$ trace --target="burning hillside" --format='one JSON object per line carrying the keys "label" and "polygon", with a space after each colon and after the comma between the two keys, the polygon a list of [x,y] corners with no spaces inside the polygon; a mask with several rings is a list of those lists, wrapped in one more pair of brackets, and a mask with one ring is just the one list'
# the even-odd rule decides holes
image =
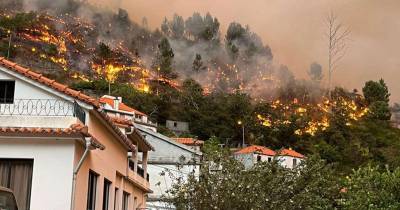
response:
{"label": "burning hillside", "polygon": [[[10,44],[10,49],[6,50],[5,57],[15,57],[26,65],[39,70],[47,74],[60,74],[62,70],[64,74],[76,79],[89,80],[99,78],[103,78],[111,82],[115,82],[117,78],[123,76],[125,81],[129,82],[138,87],[145,87],[146,80],[152,77],[149,71],[141,63],[138,56],[133,54],[123,46],[124,42],[120,41],[115,49],[106,49],[106,55],[102,55],[99,51],[104,50],[99,47],[98,41],[93,39],[97,32],[93,25],[67,13],[59,16],[53,16],[46,13],[21,13],[3,12],[0,16],[2,20],[1,36],[2,42]],[[21,24],[14,27],[7,27],[7,25],[12,25],[17,23]]]}
{"label": "burning hillside", "polygon": [[[109,88],[114,84],[127,84],[131,87],[144,93],[159,93],[160,84],[181,92],[185,92],[182,83],[192,77],[201,87],[203,97],[217,93],[226,93],[230,94],[243,93],[249,94],[254,99],[253,104],[268,102],[266,109],[271,111],[255,111],[257,124],[273,129],[284,126],[296,126],[295,135],[314,135],[319,131],[323,131],[329,127],[331,113],[338,113],[347,119],[345,123],[350,126],[353,121],[357,121],[367,113],[368,109],[359,97],[339,97],[327,99],[325,90],[321,87],[322,67],[318,64],[313,64],[310,70],[310,80],[298,80],[285,65],[278,66],[273,60],[272,52],[268,45],[264,45],[259,36],[246,27],[234,22],[230,24],[224,37],[221,37],[218,19],[207,13],[204,17],[197,12],[185,20],[180,15],[174,15],[171,20],[165,19],[160,28],[153,31],[149,30],[144,22],[142,26],[130,20],[127,12],[121,9],[117,13],[101,9],[85,3],[70,0],[61,8],[54,8],[48,4],[38,5],[34,12],[21,12],[21,8],[13,3],[2,7],[0,14],[0,53],[25,65],[58,79],[73,83],[77,81],[90,82],[100,80],[107,81]],[[198,110],[199,106],[190,95],[190,103]],[[167,104],[174,102],[169,95],[170,100]],[[153,109],[143,111],[153,112]]]}
{"label": "burning hillside", "polygon": [[[120,9],[117,13],[103,10],[82,2],[70,1],[61,8],[52,8],[50,4],[36,5],[36,11],[28,13],[21,13],[22,1],[17,1],[5,5],[0,11],[2,52],[3,56],[17,59],[21,63],[47,74],[60,76],[59,70],[63,70],[64,78],[71,77],[84,80],[105,79],[111,83],[118,82],[125,82],[130,83],[135,87],[145,91],[151,91],[149,86],[152,81],[164,83],[176,88],[186,78],[190,77],[196,79],[205,89],[206,94],[214,91],[225,92],[243,91],[254,94],[254,89],[261,90],[270,90],[277,87],[280,83],[280,78],[273,74],[272,61],[272,53],[268,46],[264,46],[260,39],[256,34],[236,23],[232,23],[225,38],[225,44],[221,40],[218,20],[209,14],[204,17],[196,13],[185,22],[180,16],[175,15],[172,21],[167,20],[160,26],[161,30],[151,31],[144,26],[140,26],[130,20],[126,11]],[[165,44],[161,44],[164,36],[167,40]]]}

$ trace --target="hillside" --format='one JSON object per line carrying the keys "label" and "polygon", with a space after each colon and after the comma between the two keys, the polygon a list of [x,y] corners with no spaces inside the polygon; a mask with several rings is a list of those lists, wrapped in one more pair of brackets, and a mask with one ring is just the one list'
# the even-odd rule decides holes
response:
{"label": "hillside", "polygon": [[[0,55],[26,66],[96,97],[106,94],[122,96],[125,103],[149,114],[151,118],[162,125],[168,119],[190,122],[190,132],[182,136],[196,136],[201,139],[215,138],[226,145],[237,146],[242,140],[242,125],[245,129],[246,144],[261,144],[276,149],[283,147],[292,147],[308,155],[317,154],[332,163],[338,163],[339,172],[347,172],[360,165],[371,163],[382,165],[398,166],[400,154],[400,132],[389,125],[389,92],[383,80],[378,82],[368,81],[361,94],[356,90],[350,92],[342,88],[336,88],[329,93],[321,84],[323,67],[315,63],[310,66],[310,80],[297,80],[289,69],[274,62],[272,50],[249,27],[233,22],[229,26],[226,33],[222,36],[218,19],[210,14],[195,13],[185,20],[178,14],[160,24],[160,29],[149,30],[145,18],[140,25],[131,21],[127,12],[121,9],[116,12],[100,9],[86,3],[68,0],[64,6],[37,3],[35,12],[27,11],[22,1],[5,0],[0,3]],[[175,135],[162,126],[158,130],[168,135]],[[244,122],[238,126],[238,121]]]}

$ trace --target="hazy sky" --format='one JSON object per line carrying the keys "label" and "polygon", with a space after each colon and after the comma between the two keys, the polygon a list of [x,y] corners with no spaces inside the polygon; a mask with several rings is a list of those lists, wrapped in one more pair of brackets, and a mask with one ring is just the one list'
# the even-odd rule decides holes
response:
{"label": "hazy sky", "polygon": [[288,66],[300,78],[305,77],[310,64],[315,61],[323,65],[325,74],[327,75],[327,42],[324,36],[324,19],[331,10],[338,15],[343,24],[351,28],[351,40],[348,51],[334,76],[334,83],[350,89],[356,88],[360,90],[366,80],[377,80],[381,78],[385,79],[392,94],[392,102],[400,101],[400,0],[96,0],[97,3],[106,2],[114,8],[122,7],[128,11],[132,19],[139,22],[145,16],[152,28],[158,27],[165,16],[171,18],[174,13],[187,17],[196,11],[204,14],[208,12],[217,17],[221,23],[222,31],[226,29],[228,24],[234,20],[245,25],[248,24],[252,30],[261,36],[265,44],[269,45],[272,49],[275,61]]}

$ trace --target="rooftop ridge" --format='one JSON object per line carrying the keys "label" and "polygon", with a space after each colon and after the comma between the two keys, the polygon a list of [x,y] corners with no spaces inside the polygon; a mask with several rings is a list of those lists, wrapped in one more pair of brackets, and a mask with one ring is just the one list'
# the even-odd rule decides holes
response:
{"label": "rooftop ridge", "polygon": [[5,57],[0,57],[0,66],[2,66],[26,77],[33,80],[62,93],[72,97],[78,100],[83,102],[94,106],[98,108],[99,106],[99,101],[96,99],[87,95],[86,95],[79,91],[72,89],[67,86],[57,82],[56,81],[46,77],[39,73],[35,72],[35,71],[25,67],[18,65],[18,64],[4,58]]}

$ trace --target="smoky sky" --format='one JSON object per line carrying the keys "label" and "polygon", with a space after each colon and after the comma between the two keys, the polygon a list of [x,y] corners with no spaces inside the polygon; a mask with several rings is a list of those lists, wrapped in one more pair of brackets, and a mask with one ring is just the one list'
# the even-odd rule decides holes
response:
{"label": "smoky sky", "polygon": [[204,14],[208,12],[217,17],[221,23],[222,32],[224,32],[230,22],[236,21],[250,26],[251,30],[260,35],[265,43],[272,48],[275,62],[286,65],[293,71],[298,78],[306,78],[311,63],[316,62],[322,65],[324,73],[327,76],[327,41],[324,34],[326,30],[324,19],[330,12],[334,12],[343,24],[351,29],[351,34],[347,52],[334,74],[333,79],[335,84],[351,90],[355,88],[361,91],[363,84],[368,80],[376,80],[383,78],[388,85],[392,94],[392,103],[400,101],[400,19],[400,0],[253,0],[249,1],[241,0],[92,0],[91,2],[100,6],[115,9],[120,7],[126,9],[134,21],[141,22],[142,18],[146,17],[151,28],[158,28],[164,17],[171,18],[175,12],[185,18],[196,12]]}

